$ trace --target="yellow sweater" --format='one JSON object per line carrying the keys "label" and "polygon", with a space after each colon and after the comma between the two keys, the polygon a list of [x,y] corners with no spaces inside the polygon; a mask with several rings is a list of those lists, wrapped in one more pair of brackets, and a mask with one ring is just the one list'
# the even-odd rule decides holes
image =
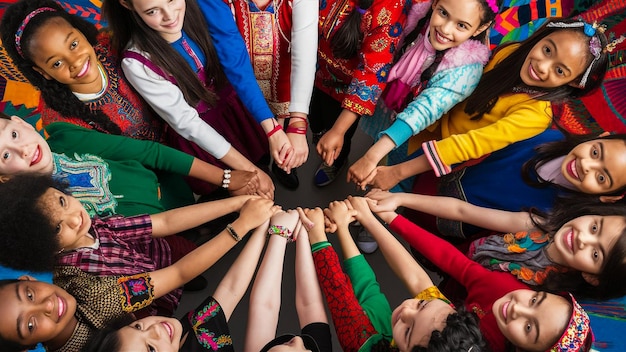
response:
{"label": "yellow sweater", "polygon": [[[464,112],[465,102],[458,105],[440,119],[441,140],[426,142],[422,146],[435,172],[438,176],[449,173],[452,165],[472,159],[476,159],[505,147],[515,142],[530,138],[542,132],[550,126],[552,119],[552,112],[550,102],[546,101],[535,100],[525,93],[515,93],[499,97],[492,109],[479,120],[471,120],[470,116]],[[510,45],[497,52],[485,69],[487,72],[497,63],[512,53],[520,45]]]}

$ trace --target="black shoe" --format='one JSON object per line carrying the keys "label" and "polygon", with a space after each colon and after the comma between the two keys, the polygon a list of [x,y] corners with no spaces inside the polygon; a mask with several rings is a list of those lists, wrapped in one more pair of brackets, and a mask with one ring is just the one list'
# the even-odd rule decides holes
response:
{"label": "black shoe", "polygon": [[280,184],[281,183],[284,187],[290,190],[294,190],[298,188],[299,184],[299,180],[297,174],[297,170],[294,168],[292,169],[290,174],[288,174],[275,163],[273,162],[271,166],[271,170],[273,174]]}
{"label": "black shoe", "polygon": [[208,281],[201,275],[199,275],[185,284],[182,289],[189,292],[194,291],[200,291],[205,289],[208,285]]}

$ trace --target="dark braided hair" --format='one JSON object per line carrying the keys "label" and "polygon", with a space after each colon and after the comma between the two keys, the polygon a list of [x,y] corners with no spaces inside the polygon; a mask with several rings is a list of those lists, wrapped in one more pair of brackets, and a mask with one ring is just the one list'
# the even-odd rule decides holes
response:
{"label": "dark braided hair", "polygon": [[374,0],[358,0],[357,5],[352,10],[341,27],[337,31],[331,39],[330,44],[334,55],[339,58],[348,59],[354,57],[360,49],[363,38],[363,34],[361,30],[361,25],[362,15],[359,10],[363,11],[368,9],[372,5]]}
{"label": "dark braided hair", "polygon": [[[31,84],[40,90],[42,97],[47,105],[64,116],[75,116],[86,122],[94,128],[103,132],[114,134],[121,134],[120,127],[113,123],[105,113],[98,109],[93,111],[73,94],[68,86],[53,79],[48,80],[33,68],[34,64],[31,55],[31,41],[34,35],[38,34],[40,28],[52,20],[64,20],[83,34],[92,46],[97,45],[98,32],[95,26],[89,22],[77,16],[67,13],[62,7],[52,0],[21,0],[7,8],[0,24],[0,31],[2,35],[2,42],[17,69],[28,79]],[[33,11],[43,7],[49,7],[55,10],[42,12],[34,16],[24,28],[21,38],[21,48],[24,56],[20,55],[15,43],[15,35],[27,15]]]}

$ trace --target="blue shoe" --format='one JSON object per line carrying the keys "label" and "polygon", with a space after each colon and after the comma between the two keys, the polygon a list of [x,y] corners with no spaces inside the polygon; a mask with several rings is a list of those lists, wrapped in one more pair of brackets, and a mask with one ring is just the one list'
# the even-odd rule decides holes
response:
{"label": "blue shoe", "polygon": [[342,169],[347,163],[345,160],[342,164],[337,166],[336,163],[332,165],[328,165],[324,162],[322,162],[315,172],[314,181],[316,186],[323,187],[333,182]]}

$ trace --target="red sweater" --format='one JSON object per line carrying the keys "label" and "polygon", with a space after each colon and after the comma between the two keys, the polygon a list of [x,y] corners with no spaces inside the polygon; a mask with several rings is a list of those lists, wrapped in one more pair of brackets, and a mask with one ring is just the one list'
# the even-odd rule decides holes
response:
{"label": "red sweater", "polygon": [[480,319],[480,329],[493,351],[504,351],[506,339],[498,327],[491,307],[495,301],[509,292],[520,289],[529,289],[529,287],[518,280],[508,272],[493,272],[483,267],[479,264],[469,259],[453,245],[421,228],[402,216],[397,216],[390,225],[391,229],[403,237],[410,245],[421,253],[434,264],[464,286],[468,293],[465,303],[466,308],[476,313]]}

